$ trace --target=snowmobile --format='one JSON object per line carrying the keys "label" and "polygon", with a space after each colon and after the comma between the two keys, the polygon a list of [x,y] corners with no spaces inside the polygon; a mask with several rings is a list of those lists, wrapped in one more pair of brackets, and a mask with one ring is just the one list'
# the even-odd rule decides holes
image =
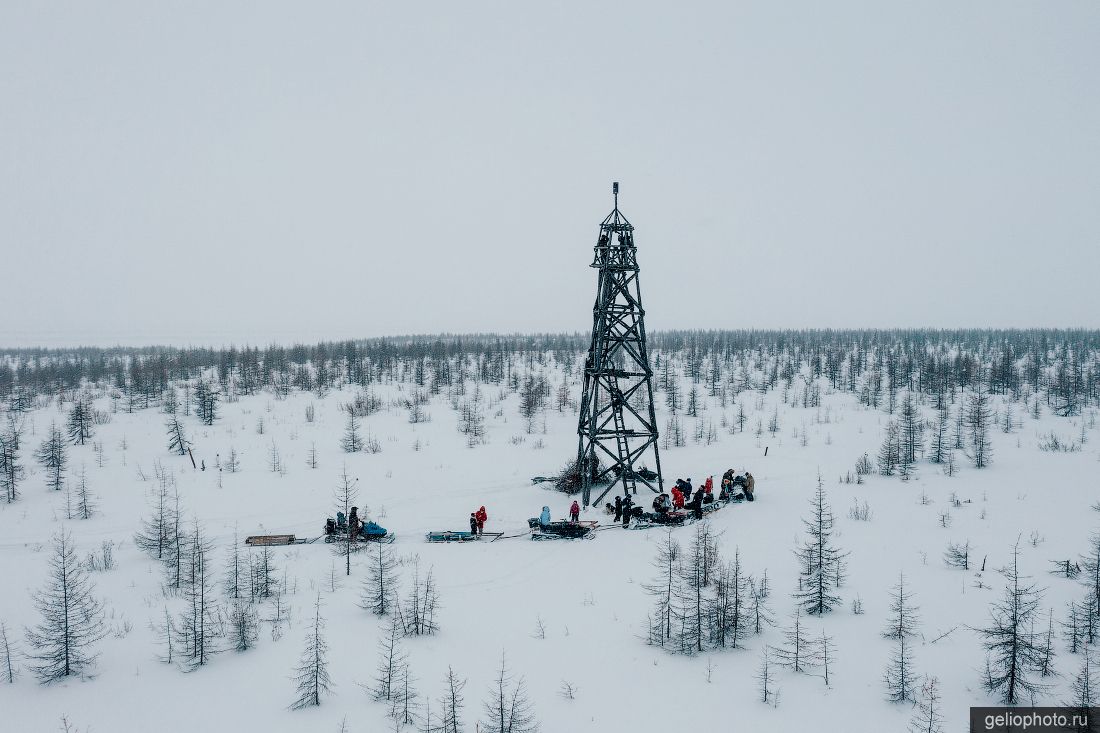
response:
{"label": "snowmobile", "polygon": [[646,512],[640,507],[633,507],[631,515],[631,522],[628,528],[637,529],[644,529],[656,526],[680,526],[686,523],[690,516],[688,512],[677,510],[666,512]]}
{"label": "snowmobile", "polygon": [[[360,530],[351,542],[379,542],[387,544],[392,543],[395,539],[395,535],[376,523],[370,520],[363,522]],[[324,538],[326,543],[347,542],[349,538],[349,527],[343,512],[337,512],[337,518],[327,517],[324,527]]]}
{"label": "snowmobile", "polygon": [[563,520],[553,521],[545,525],[541,524],[539,518],[530,518],[528,521],[530,529],[532,529],[531,538],[535,540],[574,539],[586,538],[590,539],[595,536],[594,531],[598,523],[594,521],[581,521],[575,522]]}
{"label": "snowmobile", "polygon": [[[655,472],[644,467],[642,467],[637,470],[631,472],[631,478],[640,478],[645,481],[653,481],[658,478],[658,474]],[[617,478],[621,478],[623,470],[620,466],[616,466],[612,470],[614,474]]]}

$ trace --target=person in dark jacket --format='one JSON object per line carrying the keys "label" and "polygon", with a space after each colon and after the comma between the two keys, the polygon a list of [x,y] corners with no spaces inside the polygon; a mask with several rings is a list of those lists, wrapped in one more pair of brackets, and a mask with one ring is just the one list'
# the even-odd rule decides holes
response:
{"label": "person in dark jacket", "polygon": [[700,490],[694,493],[691,503],[691,508],[696,519],[701,519],[703,515],[702,508],[704,492]]}
{"label": "person in dark jacket", "polygon": [[348,523],[350,535],[354,538],[359,534],[361,527],[361,522],[358,513],[358,507],[352,506],[350,512],[348,519]]}
{"label": "person in dark jacket", "polygon": [[614,509],[614,520],[616,523],[620,521],[622,517],[622,506],[623,502],[622,497],[616,496],[615,500]]}
{"label": "person in dark jacket", "polygon": [[622,501],[622,518],[623,528],[628,528],[629,524],[632,507],[632,500],[628,494]]}
{"label": "person in dark jacket", "polygon": [[471,534],[476,535],[478,534],[478,521],[475,513],[471,513],[470,518],[470,528]]}

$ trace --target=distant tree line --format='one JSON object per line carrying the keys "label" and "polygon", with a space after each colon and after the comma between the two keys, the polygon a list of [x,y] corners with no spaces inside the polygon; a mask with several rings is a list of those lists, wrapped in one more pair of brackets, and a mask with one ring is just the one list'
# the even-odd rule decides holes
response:
{"label": "distant tree line", "polygon": [[[763,391],[789,386],[799,378],[815,386],[823,378],[832,389],[854,393],[864,404],[893,413],[904,391],[922,393],[943,401],[958,391],[977,391],[1016,398],[1039,394],[1051,410],[1060,415],[1078,414],[1084,406],[1100,404],[1100,330],[913,330],[667,331],[649,335],[650,357],[657,381],[667,387],[670,373],[680,374],[713,396],[722,390],[735,394],[748,388]],[[506,384],[515,391],[525,390],[525,405],[537,398],[528,377],[551,360],[571,376],[581,370],[589,336],[568,334],[395,337],[304,345],[213,349],[163,347],[0,350],[0,397],[13,412],[28,409],[36,396],[58,394],[94,385],[109,389],[128,411],[159,404],[172,383],[193,381],[205,393],[248,395],[267,389],[284,396],[294,389],[309,391],[396,381],[416,384],[434,394],[459,381]],[[811,386],[804,401],[815,402],[820,395]],[[203,383],[209,375],[217,384]]]}

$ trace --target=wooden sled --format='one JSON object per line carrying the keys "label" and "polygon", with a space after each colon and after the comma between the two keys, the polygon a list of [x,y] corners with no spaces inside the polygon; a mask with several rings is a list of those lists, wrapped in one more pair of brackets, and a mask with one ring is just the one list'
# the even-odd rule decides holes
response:
{"label": "wooden sled", "polygon": [[248,536],[244,543],[249,546],[276,546],[298,544],[303,544],[308,541],[305,539],[298,539],[292,534],[282,534],[278,535],[268,535]]}

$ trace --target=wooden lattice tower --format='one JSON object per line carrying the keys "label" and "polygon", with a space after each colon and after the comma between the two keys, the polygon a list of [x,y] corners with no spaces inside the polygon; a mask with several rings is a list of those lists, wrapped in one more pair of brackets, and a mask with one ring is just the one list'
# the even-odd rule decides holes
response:
{"label": "wooden lattice tower", "polygon": [[[639,282],[639,269],[633,227],[618,209],[618,182],[613,184],[615,207],[601,224],[592,267],[599,269],[597,293],[593,310],[592,341],[586,360],[578,429],[579,436],[577,466],[582,475],[583,505],[598,504],[617,483],[621,483],[624,493],[636,494],[639,481],[656,493],[663,488],[658,446],[658,433],[653,401],[652,372],[649,363]],[[605,489],[591,502],[591,489],[605,485]]]}

